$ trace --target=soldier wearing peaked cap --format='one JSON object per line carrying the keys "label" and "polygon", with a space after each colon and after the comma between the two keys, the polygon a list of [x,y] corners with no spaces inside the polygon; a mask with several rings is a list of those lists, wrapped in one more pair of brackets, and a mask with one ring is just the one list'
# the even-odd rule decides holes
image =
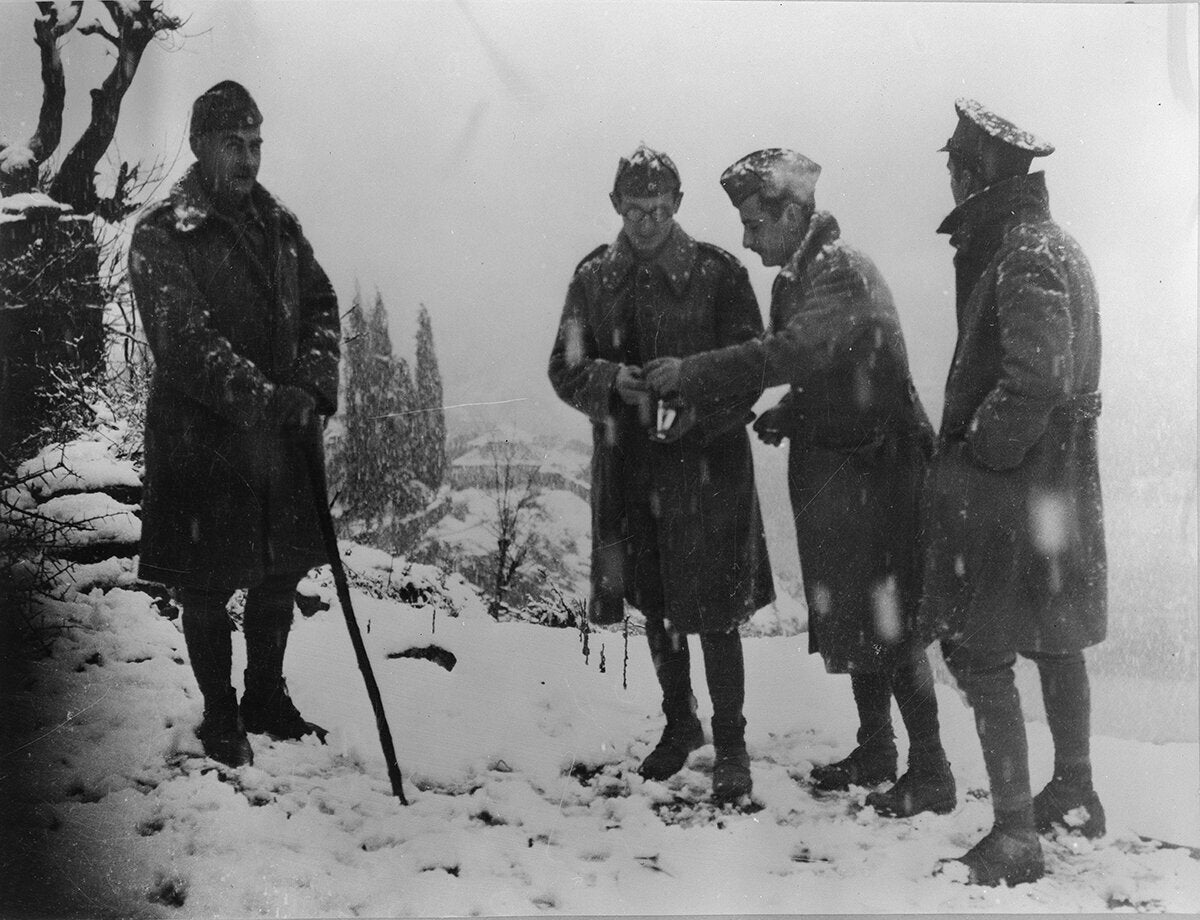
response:
{"label": "soldier wearing peaked cap", "polygon": [[762,382],[748,379],[721,398],[686,404],[645,384],[641,366],[661,356],[683,356],[756,338],[763,326],[746,270],[727,252],[689,237],[674,219],[682,198],[678,171],[668,156],[644,147],[620,161],[610,200],[623,225],[615,241],[594,251],[575,269],[549,362],[549,377],[559,397],[589,417],[593,431],[592,488],[592,620],[601,623],[621,622],[626,602],[641,611],[667,718],[660,742],[638,768],[645,778],[662,780],[677,772],[705,739],[691,685],[688,634],[699,633],[712,704],[713,792],[716,800],[736,800],[752,792],[750,763],[744,737],[744,664],[738,627],[774,597],[746,427]]}
{"label": "soldier wearing peaked cap", "polygon": [[[197,159],[165,199],[148,207],[135,226],[129,257],[131,282],[155,362],[146,414],[144,490],[140,577],[175,588],[192,669],[204,698],[204,717],[196,733],[208,755],[234,766],[254,761],[246,730],[294,739],[320,729],[302,719],[288,693],[282,670],[297,584],[309,568],[326,562],[305,454],[322,448],[320,418],[336,412],[340,329],[336,297],[295,217],[257,182],[262,143],[260,110],[244,87],[226,80],[198,97],[191,112],[190,145]],[[232,655],[227,601],[238,587],[248,588],[244,617],[247,663],[241,706],[230,683]]]}
{"label": "soldier wearing peaked cap", "polygon": [[721,349],[647,365],[647,380],[661,388],[676,388],[685,401],[715,400],[755,379],[765,386],[790,385],[780,404],[762,413],[754,427],[763,441],[774,446],[790,438],[788,480],[810,619],[810,651],[820,653],[830,673],[849,673],[859,719],[857,746],[841,761],[813,768],[812,779],[820,791],[875,785],[896,779],[897,755],[891,720],[891,700],[896,698],[910,739],[908,770],[890,789],[873,792],[867,800],[881,813],[894,816],[950,811],[956,803],[955,783],[941,743],[934,681],[924,649],[930,638],[918,619],[921,565],[918,536],[919,491],[932,432],[911,380],[904,340],[890,291],[872,261],[843,240],[835,217],[815,207],[815,187],[821,167],[795,151],[773,148],[751,153],[726,169],[720,180],[742,219],[745,246],[780,271],[772,289],[770,330],[764,337]]}
{"label": "soldier wearing peaked cap", "polygon": [[[1104,639],[1106,627],[1106,564],[1096,440],[1099,409],[1100,329],[1097,294],[1090,266],[1077,243],[1050,216],[1043,172],[1028,172],[1034,158],[1050,155],[1054,148],[973,100],[959,99],[955,131],[945,147],[955,208],[939,228],[955,249],[958,342],[946,384],[944,412],[928,486],[929,547],[922,606],[941,634],[944,656],[973,709],[990,783],[994,812],[994,829],[963,857],[971,883],[1015,883],[1037,879],[1045,870],[1037,830],[1049,831],[1072,811],[1083,820],[1076,829],[1089,838],[1105,833],[1105,814],[1092,785],[1089,739],[1090,690],[1082,649]],[[1054,747],[1054,775],[1046,787],[1031,799],[1026,733],[1012,666],[1018,653],[1036,661]]]}

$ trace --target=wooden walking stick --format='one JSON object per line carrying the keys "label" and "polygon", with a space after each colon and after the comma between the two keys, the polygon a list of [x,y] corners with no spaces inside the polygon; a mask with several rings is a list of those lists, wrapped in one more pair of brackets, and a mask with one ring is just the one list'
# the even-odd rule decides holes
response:
{"label": "wooden walking stick", "polygon": [[347,578],[341,559],[329,506],[324,462],[319,440],[312,438],[306,443],[304,452],[307,460],[322,534],[334,579],[338,597],[350,635],[359,668],[363,676],[374,713],[393,793],[404,806],[408,804],[402,786],[402,778],[378,686],[369,661],[361,633],[352,608]]}

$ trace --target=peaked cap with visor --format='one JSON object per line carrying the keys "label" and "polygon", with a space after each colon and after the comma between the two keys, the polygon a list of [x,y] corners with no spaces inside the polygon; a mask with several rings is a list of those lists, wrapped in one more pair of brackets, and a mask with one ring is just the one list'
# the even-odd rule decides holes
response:
{"label": "peaked cap with visor", "polygon": [[1022,169],[1026,169],[1033,158],[1046,156],[1054,152],[1054,146],[992,111],[974,99],[962,97],[955,101],[958,122],[955,131],[940,151],[961,157],[969,164],[977,164],[982,160],[985,147],[990,146],[999,151],[1003,162],[1010,164],[1022,164]]}

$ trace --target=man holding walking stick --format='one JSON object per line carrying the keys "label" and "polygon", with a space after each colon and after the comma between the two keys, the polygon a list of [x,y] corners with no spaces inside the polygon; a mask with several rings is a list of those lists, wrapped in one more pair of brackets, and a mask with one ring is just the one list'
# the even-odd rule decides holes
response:
{"label": "man holding walking stick", "polygon": [[[207,755],[232,767],[254,762],[246,731],[290,739],[324,731],[301,717],[289,695],[282,671],[297,584],[309,569],[329,561],[319,523],[325,500],[308,461],[323,463],[320,417],[337,411],[339,319],[336,295],[294,216],[256,181],[261,159],[261,113],[248,92],[237,83],[225,80],[201,95],[191,108],[190,145],[197,159],[165,199],[147,208],[135,228],[129,260],[133,289],[155,363],[146,416],[144,493],[140,577],[176,588],[189,657],[206,706],[197,734]],[[245,690],[240,706],[231,683],[231,628],[225,605],[238,587],[248,588],[244,620],[247,655]]]}

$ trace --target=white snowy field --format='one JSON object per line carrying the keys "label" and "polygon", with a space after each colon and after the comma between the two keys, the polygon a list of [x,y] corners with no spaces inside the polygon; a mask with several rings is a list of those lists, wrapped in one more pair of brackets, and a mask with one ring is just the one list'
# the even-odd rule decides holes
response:
{"label": "white snowy field", "polygon": [[[124,588],[73,594],[44,608],[45,620],[61,626],[49,656],[7,675],[9,733],[1,754],[9,853],[4,858],[4,916],[173,917],[302,917],[583,914],[1200,912],[1200,863],[1185,849],[1160,847],[1138,835],[1200,846],[1200,752],[1196,743],[1158,744],[1096,736],[1093,745],[1097,785],[1108,812],[1109,835],[1094,843],[1067,834],[1043,839],[1049,874],[1034,885],[980,889],[932,873],[939,860],[960,855],[991,825],[987,785],[971,716],[952,687],[939,686],[944,737],[959,785],[960,805],[950,816],[883,819],[862,805],[866,789],[816,799],[806,784],[810,767],[845,754],[855,731],[849,684],[806,653],[806,637],[746,639],[747,717],[754,784],[753,803],[743,811],[717,811],[708,803],[712,747],[696,751],[684,772],[666,783],[643,782],[632,770],[661,730],[657,691],[644,639],[631,637],[625,689],[621,634],[591,633],[586,660],[578,631],[491,621],[461,584],[453,601],[460,616],[354,594],[354,603],[390,719],[410,805],[392,797],[370,706],[338,605],[296,621],[285,667],[293,695],[305,716],[331,729],[327,745],[252,737],[257,762],[224,776],[202,757],[193,731],[202,711],[177,623],[158,614],[146,595]],[[1029,724],[1034,788],[1049,778],[1052,746],[1044,724]],[[434,644],[456,656],[452,671],[420,658],[388,657]],[[710,711],[697,647],[692,666],[703,719]],[[235,683],[240,683],[244,647],[235,635]]]}

